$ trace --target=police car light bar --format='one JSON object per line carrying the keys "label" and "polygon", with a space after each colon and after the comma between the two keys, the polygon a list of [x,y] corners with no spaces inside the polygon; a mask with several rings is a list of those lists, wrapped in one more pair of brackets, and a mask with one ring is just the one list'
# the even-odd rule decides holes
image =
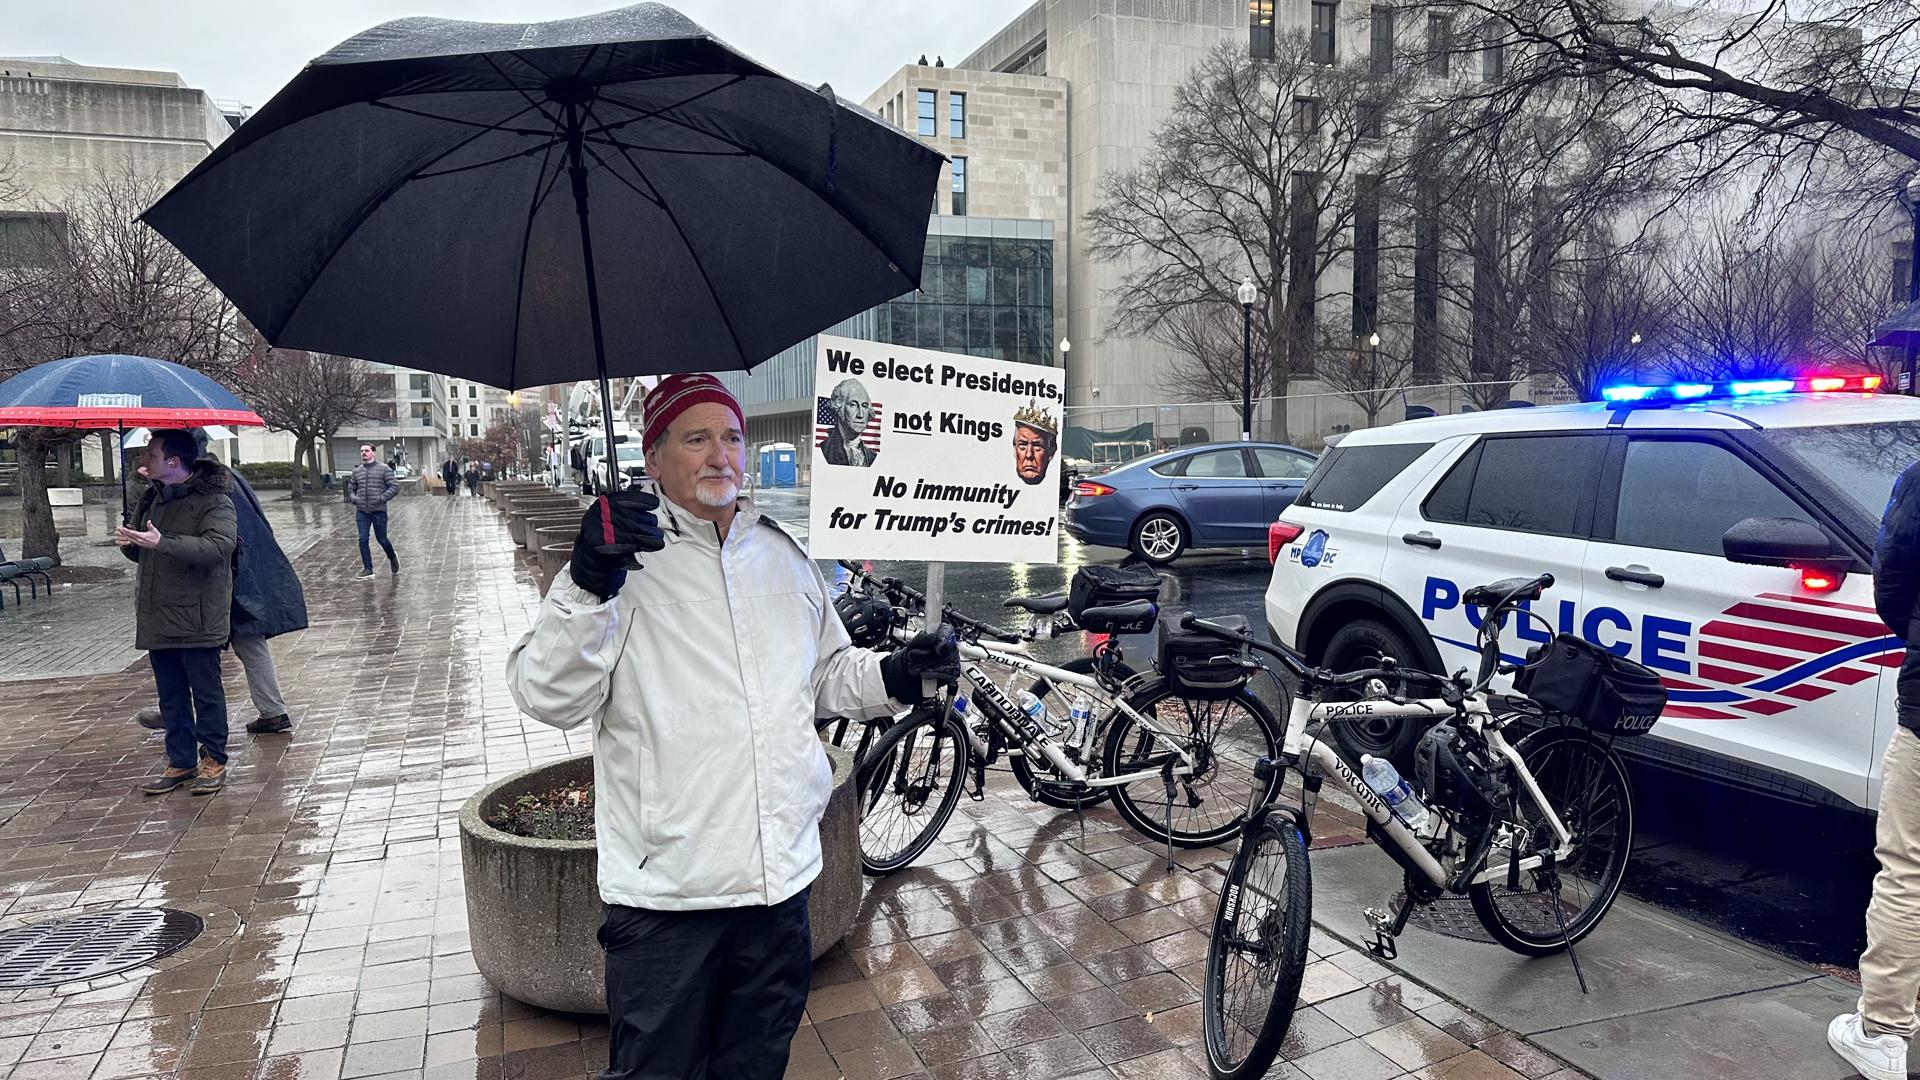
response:
{"label": "police car light bar", "polygon": [[1658,404],[1720,396],[1739,397],[1796,392],[1875,392],[1881,389],[1883,377],[1879,375],[1818,375],[1791,378],[1740,380],[1723,383],[1679,383],[1667,385],[1623,385],[1604,388],[1600,394],[1604,400],[1615,405]]}

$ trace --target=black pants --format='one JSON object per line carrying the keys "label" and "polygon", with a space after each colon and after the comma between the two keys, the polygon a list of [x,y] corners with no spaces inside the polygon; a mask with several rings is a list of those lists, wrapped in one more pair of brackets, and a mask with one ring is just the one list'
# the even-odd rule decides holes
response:
{"label": "black pants", "polygon": [[228,720],[221,671],[220,648],[153,649],[148,654],[154,675],[165,732],[165,744],[170,767],[186,769],[198,768],[196,745],[205,747],[213,761],[224,765],[227,759]]}
{"label": "black pants", "polygon": [[791,1042],[805,1006],[810,979],[811,951],[807,889],[774,906],[695,911],[656,911],[606,904],[598,937],[605,951],[610,1032],[609,1065],[598,1080],[780,1080],[785,1071]]}

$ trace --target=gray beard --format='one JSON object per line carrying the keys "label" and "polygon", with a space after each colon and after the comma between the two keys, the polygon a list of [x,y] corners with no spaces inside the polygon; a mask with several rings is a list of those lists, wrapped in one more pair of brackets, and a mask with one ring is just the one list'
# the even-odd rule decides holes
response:
{"label": "gray beard", "polygon": [[729,482],[729,487],[724,495],[711,494],[703,485],[704,481],[696,481],[694,496],[699,503],[710,508],[722,508],[732,505],[738,498],[740,489],[738,482]]}

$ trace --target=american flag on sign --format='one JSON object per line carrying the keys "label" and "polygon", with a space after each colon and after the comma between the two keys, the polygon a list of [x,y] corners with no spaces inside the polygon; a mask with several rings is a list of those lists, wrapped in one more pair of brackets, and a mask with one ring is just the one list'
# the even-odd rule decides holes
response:
{"label": "american flag on sign", "polygon": [[[816,449],[823,447],[828,437],[835,429],[837,418],[829,397],[816,397],[816,421],[814,445]],[[861,435],[861,441],[870,451],[877,452],[880,439],[882,404],[878,400],[872,401],[867,424]]]}

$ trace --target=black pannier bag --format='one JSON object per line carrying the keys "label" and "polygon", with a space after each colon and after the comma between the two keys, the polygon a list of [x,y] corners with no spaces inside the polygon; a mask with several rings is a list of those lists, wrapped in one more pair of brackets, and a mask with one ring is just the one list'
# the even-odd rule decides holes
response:
{"label": "black pannier bag", "polygon": [[[1077,626],[1088,632],[1110,634],[1143,633],[1150,631],[1154,626],[1161,580],[1158,574],[1146,567],[1083,566],[1070,581],[1068,610]],[[1083,613],[1089,609],[1127,604],[1138,600],[1155,601],[1156,605],[1144,617],[1122,623],[1100,618],[1086,619]]]}
{"label": "black pannier bag", "polygon": [[[1248,683],[1252,672],[1247,647],[1208,634],[1180,630],[1162,623],[1159,628],[1157,659],[1158,668],[1178,697],[1197,700],[1221,700],[1233,697]],[[1245,616],[1230,616],[1210,621],[1244,631],[1248,626]]]}
{"label": "black pannier bag", "polygon": [[1597,733],[1624,736],[1642,736],[1651,729],[1665,707],[1667,695],[1658,675],[1650,668],[1615,654],[1583,639],[1562,632],[1550,643],[1528,651],[1528,666],[1515,676],[1515,689],[1546,708],[1564,714]]}

